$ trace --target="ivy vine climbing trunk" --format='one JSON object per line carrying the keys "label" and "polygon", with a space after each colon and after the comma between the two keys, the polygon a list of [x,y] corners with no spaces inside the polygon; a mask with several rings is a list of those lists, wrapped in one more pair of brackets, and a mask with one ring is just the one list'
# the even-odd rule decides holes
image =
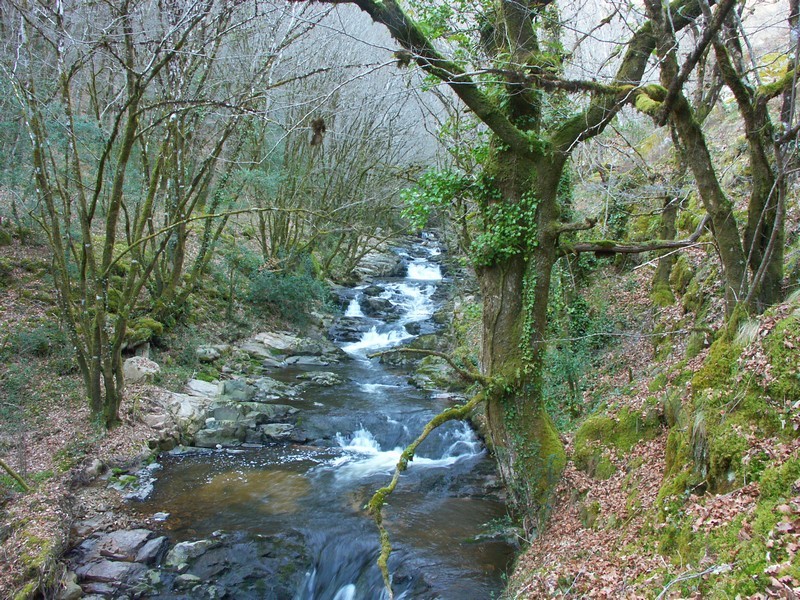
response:
{"label": "ivy vine climbing trunk", "polygon": [[[505,258],[496,258],[491,264],[475,268],[483,298],[482,367],[484,374],[497,383],[494,392],[487,397],[487,419],[500,470],[515,506],[525,508],[526,529],[533,529],[548,507],[549,492],[562,471],[566,459],[564,449],[554,425],[546,410],[542,391],[547,313],[553,267],[557,259],[557,228],[552,227],[558,216],[558,190],[564,163],[563,159],[540,160],[533,164],[522,160],[511,161],[501,153],[500,158],[506,168],[495,170],[491,164],[486,166],[489,172],[495,171],[495,181],[505,203],[519,204],[525,194],[532,194],[535,199],[534,214],[519,251]],[[524,169],[507,169],[508,163],[526,163]]]}

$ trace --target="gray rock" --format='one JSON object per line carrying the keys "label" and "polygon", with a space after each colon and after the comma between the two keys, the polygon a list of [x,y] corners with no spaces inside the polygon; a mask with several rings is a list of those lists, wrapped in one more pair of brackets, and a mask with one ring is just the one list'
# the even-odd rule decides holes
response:
{"label": "gray rock", "polygon": [[267,348],[278,353],[286,351],[293,351],[300,342],[301,338],[286,332],[263,332],[255,335],[253,339],[259,342]]}
{"label": "gray rock", "polygon": [[187,563],[191,560],[195,559],[202,555],[219,543],[211,540],[198,540],[191,542],[182,542],[175,545],[169,552],[165,560],[166,567],[177,567],[182,564]]}
{"label": "gray rock", "polygon": [[189,395],[211,398],[218,396],[219,392],[219,384],[215,383],[212,383],[196,379],[192,379],[186,385],[186,390]]}
{"label": "gray rock", "polygon": [[343,379],[335,373],[327,371],[317,371],[315,372],[308,372],[297,376],[297,379],[306,380],[318,385],[329,387],[330,386],[337,385],[343,382]]}
{"label": "gray rock", "polygon": [[225,426],[215,429],[202,429],[196,432],[194,436],[194,445],[201,448],[215,448],[218,446],[228,447],[240,445],[246,438],[246,428],[233,427],[229,426]]}
{"label": "gray rock", "polygon": [[248,429],[246,433],[245,443],[241,446],[250,448],[253,447],[261,447],[263,443],[264,439],[263,432],[259,430],[252,429]]}
{"label": "gray rock", "polygon": [[192,574],[186,573],[177,576],[174,581],[174,585],[176,589],[183,590],[190,589],[197,585],[202,584],[202,579],[197,576]]}
{"label": "gray rock", "polygon": [[148,359],[141,356],[135,356],[125,360],[123,364],[123,376],[125,384],[136,384],[146,382],[152,382],[154,376],[160,372],[160,366],[156,363]]}
{"label": "gray rock", "polygon": [[221,357],[220,351],[216,348],[212,346],[199,346],[195,352],[197,358],[200,362],[209,363],[213,362]]}
{"label": "gray rock", "polygon": [[[211,405],[210,409],[210,413],[215,421],[237,421],[243,418],[243,412],[239,405],[229,403],[223,404],[215,404],[217,403]],[[207,420],[207,429],[209,424]]]}
{"label": "gray rock", "polygon": [[146,564],[151,564],[155,562],[159,555],[165,547],[167,539],[164,535],[147,541],[138,551],[135,558],[136,562]]}
{"label": "gray rock", "polygon": [[239,349],[249,355],[249,356],[261,359],[268,359],[274,356],[272,351],[261,343],[254,340],[249,340],[239,343]]}
{"label": "gray rock", "polygon": [[182,394],[172,394],[167,406],[168,411],[174,420],[179,430],[190,437],[194,432],[203,427],[206,416],[206,410],[211,401],[209,396]]}
{"label": "gray rock", "polygon": [[363,318],[357,317],[340,317],[328,331],[328,335],[335,340],[345,342],[355,342],[360,340],[365,332],[370,328],[369,322]]}
{"label": "gray rock", "polygon": [[93,562],[80,566],[76,571],[78,577],[82,580],[90,582],[99,582],[106,583],[131,581],[143,575],[147,568],[142,565],[137,563],[107,560],[102,560],[98,562]]}
{"label": "gray rock", "polygon": [[414,335],[419,335],[421,331],[421,323],[417,322],[411,322],[404,325],[404,327],[409,334]]}
{"label": "gray rock", "polygon": [[142,420],[145,424],[154,429],[159,430],[165,429],[170,420],[167,414],[161,413],[149,413],[142,416]]}
{"label": "gray rock", "polygon": [[269,368],[280,368],[286,366],[285,360],[286,356],[281,356],[274,358],[265,358],[262,362],[262,367]]}
{"label": "gray rock", "polygon": [[299,409],[288,405],[280,404],[254,403],[243,403],[240,405],[244,413],[244,418],[254,423],[254,426],[287,418],[298,413]]}
{"label": "gray rock", "polygon": [[256,394],[256,388],[248,384],[243,379],[233,379],[225,381],[220,384],[220,395],[222,400],[237,402],[246,402],[251,400]]}
{"label": "gray rock", "polygon": [[376,285],[370,285],[362,290],[362,295],[369,297],[379,296],[385,291],[383,287]]}
{"label": "gray rock", "polygon": [[374,251],[369,253],[364,257],[356,268],[355,273],[362,279],[389,277],[400,277],[405,276],[407,269],[406,262],[399,256],[393,253],[387,252]]}
{"label": "gray rock", "polygon": [[285,360],[287,365],[323,366],[328,366],[330,362],[319,356],[291,356]]}
{"label": "gray rock", "polygon": [[[104,600],[107,598],[115,597],[120,598],[119,584],[112,584],[101,582],[90,582],[84,584],[83,589],[90,594],[84,597],[84,600]],[[125,595],[122,595],[121,598],[129,598]]]}
{"label": "gray rock", "polygon": [[276,441],[284,441],[290,439],[294,428],[293,426],[289,424],[276,423],[274,424],[261,425],[260,429],[264,436]]}
{"label": "gray rock", "polygon": [[77,575],[71,571],[67,571],[62,578],[56,597],[57,600],[76,600],[83,597],[83,590],[77,582]]}
{"label": "gray rock", "polygon": [[362,310],[367,316],[374,317],[384,317],[391,314],[396,310],[391,301],[385,298],[375,297],[365,297],[361,303]]}
{"label": "gray rock", "polygon": [[109,533],[100,540],[97,547],[98,552],[102,556],[116,560],[127,561],[134,561],[139,551],[153,534],[153,532],[145,529],[137,529],[133,530],[120,530]]}
{"label": "gray rock", "polygon": [[255,386],[258,391],[252,401],[263,402],[282,398],[293,397],[297,395],[297,391],[292,386],[269,377],[262,377],[255,382]]}
{"label": "gray rock", "polygon": [[104,473],[107,469],[107,466],[100,459],[94,458],[90,463],[84,470],[84,474],[90,479],[93,479]]}

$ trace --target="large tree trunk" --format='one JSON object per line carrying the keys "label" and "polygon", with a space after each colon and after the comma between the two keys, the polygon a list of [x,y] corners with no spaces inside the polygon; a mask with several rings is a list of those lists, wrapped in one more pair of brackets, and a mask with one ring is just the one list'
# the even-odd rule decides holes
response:
{"label": "large tree trunk", "polygon": [[487,419],[501,474],[509,490],[512,505],[526,516],[525,529],[535,529],[539,518],[545,515],[553,485],[558,479],[566,461],[563,445],[545,408],[543,393],[543,371],[548,303],[552,269],[556,259],[556,220],[558,213],[556,197],[563,161],[543,161],[535,165],[518,157],[501,154],[497,159],[503,166],[498,172],[496,182],[505,203],[518,203],[526,192],[536,196],[535,230],[529,233],[535,238],[524,240],[524,250],[476,270],[482,293],[483,307],[482,366],[484,374],[498,382],[487,396]]}
{"label": "large tree trunk", "polygon": [[[493,445],[502,477],[510,492],[512,505],[522,513],[538,517],[547,506],[549,492],[560,474],[565,462],[564,448],[552,422],[545,409],[542,391],[542,361],[543,347],[533,351],[526,343],[525,334],[533,324],[526,325],[526,308],[522,303],[526,296],[526,275],[529,269],[547,268],[544,262],[538,264],[516,256],[497,264],[480,269],[478,273],[483,299],[483,321],[482,366],[485,374],[499,382],[487,399],[487,417]],[[540,294],[549,283],[549,273],[545,278],[548,282],[536,282],[534,286]],[[527,529],[534,523],[526,523]]]}

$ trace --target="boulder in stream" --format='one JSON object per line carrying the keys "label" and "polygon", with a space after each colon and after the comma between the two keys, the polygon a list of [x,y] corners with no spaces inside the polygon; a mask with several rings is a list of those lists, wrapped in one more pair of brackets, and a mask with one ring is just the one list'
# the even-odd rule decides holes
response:
{"label": "boulder in stream", "polygon": [[364,256],[355,270],[355,274],[362,280],[370,280],[375,278],[394,277],[405,277],[407,270],[407,263],[401,256],[389,251],[382,251],[374,250]]}
{"label": "boulder in stream", "polygon": [[310,382],[321,386],[328,387],[340,384],[344,381],[340,376],[335,373],[327,371],[310,371],[299,375],[295,378]]}

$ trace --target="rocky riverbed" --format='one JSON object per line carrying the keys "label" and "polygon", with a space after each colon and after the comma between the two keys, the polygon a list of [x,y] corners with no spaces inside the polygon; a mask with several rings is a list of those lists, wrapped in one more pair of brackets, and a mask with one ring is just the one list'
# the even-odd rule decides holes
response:
{"label": "rocky riverbed", "polygon": [[[85,475],[107,494],[117,492],[122,502],[80,514],[73,525],[74,546],[68,556],[69,569],[62,582],[61,597],[236,598],[374,598],[384,593],[374,562],[378,547],[373,525],[360,509],[373,489],[384,482],[401,449],[432,415],[454,399],[436,388],[453,375],[443,363],[386,355],[383,366],[366,354],[408,342],[422,348],[434,346],[438,323],[430,317],[442,309],[441,273],[436,247],[415,246],[376,258],[361,271],[369,279],[354,288],[340,290],[344,314],[328,327],[328,335],[308,338],[289,332],[263,332],[234,344],[200,346],[195,351],[215,380],[191,379],[183,392],[156,394],[142,418],[154,432],[148,444],[159,460],[136,469],[104,471],[103,464],[88,465]],[[502,493],[492,466],[475,434],[465,426],[454,424],[438,433],[408,473],[408,492],[396,494],[397,513],[388,515],[399,544],[393,562],[396,588],[408,598],[484,597],[501,586],[500,577],[511,550],[502,539],[482,534],[485,522],[503,516]]]}

